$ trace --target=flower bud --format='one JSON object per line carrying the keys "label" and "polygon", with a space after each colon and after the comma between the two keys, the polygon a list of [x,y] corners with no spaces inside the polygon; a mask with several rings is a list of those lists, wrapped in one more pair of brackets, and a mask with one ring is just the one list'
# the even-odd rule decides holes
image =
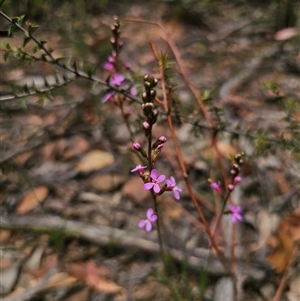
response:
{"label": "flower bud", "polygon": [[150,124],[146,121],[145,122],[144,121],[142,125],[145,130],[148,130],[150,128]]}
{"label": "flower bud", "polygon": [[236,183],[236,184],[241,182],[242,181],[242,177],[238,176],[237,175],[234,179],[234,183]]}
{"label": "flower bud", "polygon": [[234,189],[234,185],[232,184],[230,184],[227,186],[229,191],[233,191]]}
{"label": "flower bud", "polygon": [[132,145],[135,150],[140,150],[141,146],[138,142],[134,142]]}
{"label": "flower bud", "polygon": [[147,94],[148,93],[144,92],[142,94],[142,100],[146,103],[148,99]]}
{"label": "flower bud", "polygon": [[167,139],[165,136],[160,136],[158,139],[159,142],[164,143],[168,140]]}

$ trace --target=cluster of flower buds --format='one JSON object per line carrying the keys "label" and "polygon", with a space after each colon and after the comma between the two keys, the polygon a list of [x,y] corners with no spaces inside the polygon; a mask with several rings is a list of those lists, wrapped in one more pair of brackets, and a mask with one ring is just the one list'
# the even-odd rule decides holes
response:
{"label": "cluster of flower buds", "polygon": [[[120,73],[124,70],[130,71],[129,64],[122,65],[119,60],[119,55],[123,45],[123,43],[120,39],[120,24],[118,18],[114,16],[114,22],[111,28],[112,34],[110,41],[113,49],[111,54],[103,65],[103,68],[110,72],[107,82],[111,87],[116,87],[128,92],[130,95],[134,96],[138,93],[135,87],[134,88],[130,77],[130,72],[126,72],[129,74],[125,76]],[[102,99],[103,104],[109,100],[115,100],[117,94],[115,89],[109,88],[106,93]]]}
{"label": "cluster of flower buds", "polygon": [[110,40],[111,44],[113,49],[117,54],[121,52],[120,51],[123,45],[123,43],[120,39],[120,23],[118,18],[116,17],[114,17],[114,22],[112,26],[111,25],[111,30],[113,35]]}
{"label": "cluster of flower buds", "polygon": [[156,95],[156,90],[154,89],[158,82],[158,80],[154,77],[145,74],[144,79],[144,86],[145,90],[142,94],[142,98],[143,102],[142,107],[143,113],[146,118],[146,120],[143,124],[143,128],[145,132],[145,135],[148,136],[152,129],[153,123],[154,125],[157,120],[158,114],[158,110],[155,108],[153,103],[155,99]]}
{"label": "cluster of flower buds", "polygon": [[228,190],[230,191],[234,190],[234,186],[242,181],[242,179],[239,175],[241,168],[244,162],[243,160],[244,154],[244,152],[243,152],[236,154],[234,157],[234,163],[233,163],[231,168],[230,173],[232,176],[232,183],[228,185]]}
{"label": "cluster of flower buds", "polygon": [[[240,170],[243,163],[243,161],[244,153],[242,152],[237,154],[234,157],[234,162],[231,167],[230,171],[231,177],[232,175],[232,180],[230,184],[227,187],[229,191],[233,191],[236,184],[240,183],[242,181],[242,177],[239,176]],[[209,180],[211,182],[210,185],[213,190],[219,193],[222,193],[221,181],[216,182],[212,182]]]}

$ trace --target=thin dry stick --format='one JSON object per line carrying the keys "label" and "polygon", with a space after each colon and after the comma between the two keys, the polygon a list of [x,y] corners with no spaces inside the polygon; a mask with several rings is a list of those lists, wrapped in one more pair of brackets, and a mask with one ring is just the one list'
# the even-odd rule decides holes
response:
{"label": "thin dry stick", "polygon": [[[167,117],[167,120],[172,139],[174,144],[176,153],[186,186],[189,194],[195,207],[200,218],[205,227],[205,231],[209,237],[210,240],[213,247],[216,251],[218,257],[224,268],[229,275],[232,275],[230,268],[229,268],[223,255],[220,251],[211,232],[207,221],[195,197],[193,190],[189,181],[187,173],[181,152],[174,129],[172,119],[170,113],[171,107],[168,107],[168,103],[171,103],[172,96],[169,92],[169,99],[167,98],[166,85],[165,87],[164,74],[163,68],[160,64],[159,68],[161,77],[161,83],[163,94],[163,107]],[[153,53],[159,63],[159,57],[155,47],[152,43],[150,43]]]}
{"label": "thin dry stick", "polygon": [[273,301],[279,301],[282,295],[287,283],[288,277],[289,272],[296,257],[297,253],[297,246],[294,244],[292,256],[291,256],[286,268],[283,275],[282,276],[281,280],[275,295],[273,299]]}

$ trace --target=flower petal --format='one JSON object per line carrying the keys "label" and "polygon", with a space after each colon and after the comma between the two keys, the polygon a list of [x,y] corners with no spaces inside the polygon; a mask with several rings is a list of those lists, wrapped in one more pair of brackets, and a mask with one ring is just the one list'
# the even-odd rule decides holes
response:
{"label": "flower petal", "polygon": [[149,219],[150,222],[155,222],[157,220],[158,216],[155,214],[153,214]]}
{"label": "flower petal", "polygon": [[142,219],[142,221],[141,219],[138,225],[139,228],[141,228],[145,227],[146,223],[146,220]]}
{"label": "flower petal", "polygon": [[154,183],[150,182],[149,183],[145,183],[143,186],[143,187],[145,190],[149,190],[152,189],[153,185],[154,187]]}
{"label": "flower petal", "polygon": [[147,227],[145,227],[147,232],[150,232],[152,229],[152,224],[148,221],[147,220],[146,226]]}
{"label": "flower petal", "polygon": [[159,185],[155,183],[153,183],[153,189],[155,193],[159,193],[160,191],[161,190]]}
{"label": "flower petal", "polygon": [[152,169],[151,174],[150,174],[152,179],[155,180],[157,179],[158,175],[158,171],[156,169]]}
{"label": "flower petal", "polygon": [[160,183],[163,182],[166,178],[166,176],[165,175],[161,175],[157,177],[156,180],[159,184]]}
{"label": "flower petal", "polygon": [[153,213],[154,212],[152,208],[149,208],[147,211],[147,219],[151,220],[149,219],[152,217]]}
{"label": "flower petal", "polygon": [[111,99],[115,93],[114,91],[109,91],[111,92],[106,93],[102,99],[102,103],[104,103]]}
{"label": "flower petal", "polygon": [[179,200],[180,199],[180,195],[178,191],[177,190],[173,190],[173,192],[175,199]]}

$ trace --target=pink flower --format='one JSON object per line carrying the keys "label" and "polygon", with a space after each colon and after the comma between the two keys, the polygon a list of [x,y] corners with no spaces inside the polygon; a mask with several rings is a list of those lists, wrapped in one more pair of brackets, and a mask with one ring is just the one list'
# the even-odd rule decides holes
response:
{"label": "pink flower", "polygon": [[133,172],[138,171],[140,175],[143,175],[144,174],[144,170],[148,167],[147,166],[143,166],[139,164],[140,165],[138,165],[130,171]]}
{"label": "pink flower", "polygon": [[135,87],[131,87],[130,90],[130,94],[133,96],[137,95],[137,89]]}
{"label": "pink flower", "polygon": [[168,178],[166,181],[167,186],[172,189],[175,199],[179,200],[180,199],[180,195],[179,193],[183,190],[177,186],[176,187],[176,182],[173,176],[171,176],[169,180]]}
{"label": "pink flower", "polygon": [[147,211],[147,219],[141,219],[138,225],[139,228],[144,228],[145,226],[146,231],[149,232],[152,230],[152,222],[154,222],[156,221],[158,217],[154,212],[152,208],[149,208]]}
{"label": "pink flower", "polygon": [[106,93],[102,99],[102,103],[104,103],[108,101],[109,100],[113,99],[113,97],[115,94],[115,92],[113,91],[108,91],[110,92]]}
{"label": "pink flower", "polygon": [[243,220],[243,218],[241,214],[242,210],[243,209],[239,206],[232,205],[228,206],[230,207],[230,211],[232,215],[231,216],[231,221],[234,223],[236,223]]}
{"label": "pink flower", "polygon": [[219,180],[218,183],[214,182],[212,182],[210,186],[211,186],[212,189],[219,193],[221,193],[222,189],[221,188],[221,184]]}
{"label": "pink flower", "polygon": [[152,182],[145,183],[143,187],[144,187],[145,190],[149,190],[153,188],[153,189],[155,193],[159,193],[161,189],[160,188],[159,183],[163,182],[165,180],[166,176],[164,175],[158,175],[158,171],[155,169],[154,168],[151,172],[150,177],[151,175]]}
{"label": "pink flower", "polygon": [[117,73],[114,73],[111,77],[109,82],[110,84],[111,85],[120,86],[125,79],[126,78],[122,75]]}

